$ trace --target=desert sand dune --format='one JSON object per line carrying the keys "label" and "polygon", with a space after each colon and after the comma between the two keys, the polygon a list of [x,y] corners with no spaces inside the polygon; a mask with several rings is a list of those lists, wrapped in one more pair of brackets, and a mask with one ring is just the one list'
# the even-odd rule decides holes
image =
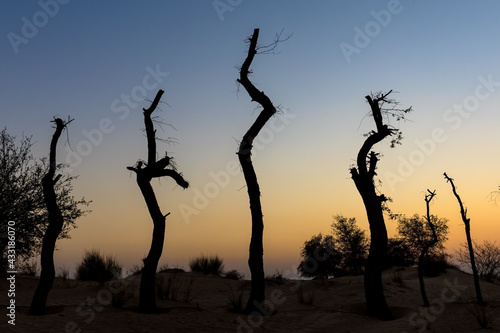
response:
{"label": "desert sand dune", "polygon": [[[16,326],[8,325],[5,316],[0,325],[1,332],[157,332],[425,332],[489,332],[500,331],[500,285],[482,281],[483,296],[488,303],[486,310],[492,319],[488,330],[481,329],[473,315],[475,298],[471,276],[455,269],[449,269],[438,277],[426,278],[426,288],[432,307],[428,309],[423,309],[415,267],[400,271],[402,283],[394,279],[395,269],[384,271],[384,284],[387,301],[396,318],[391,321],[381,321],[364,315],[364,293],[362,276],[348,277],[326,280],[301,281],[293,280],[270,280],[266,281],[267,305],[266,311],[275,310],[273,315],[265,317],[233,313],[228,310],[228,297],[231,287],[236,295],[242,287],[245,301],[250,289],[248,281],[237,281],[191,273],[163,273],[157,274],[165,279],[174,276],[179,292],[177,301],[158,299],[161,313],[150,315],[137,313],[139,275],[131,276],[123,280],[122,284],[134,289],[134,297],[126,302],[122,308],[115,308],[110,303],[110,296],[119,290],[119,285],[100,285],[96,282],[87,282],[57,279],[48,299],[49,314],[38,317],[27,316],[28,308],[37,282],[37,278],[18,276],[16,290]],[[2,279],[0,286],[1,295],[7,295],[7,280]],[[185,301],[185,292],[191,282],[190,302]],[[299,301],[299,292],[303,293],[303,301]],[[5,296],[1,305],[5,309]]]}

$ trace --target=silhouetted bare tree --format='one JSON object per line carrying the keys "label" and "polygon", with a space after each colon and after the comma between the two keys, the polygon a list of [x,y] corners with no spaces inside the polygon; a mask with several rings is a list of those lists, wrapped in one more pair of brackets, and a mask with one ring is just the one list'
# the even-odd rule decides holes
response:
{"label": "silhouetted bare tree", "polygon": [[[356,161],[357,166],[350,169],[351,176],[364,202],[370,227],[370,247],[365,270],[364,282],[367,307],[367,314],[382,319],[391,319],[392,315],[387,305],[384,294],[381,274],[386,256],[388,238],[383,213],[383,205],[388,199],[385,195],[377,193],[374,180],[379,155],[371,150],[375,145],[390,136],[395,136],[391,142],[391,148],[400,143],[402,137],[401,132],[397,129],[384,123],[383,116],[394,116],[396,120],[403,120],[406,113],[411,112],[411,107],[407,109],[397,109],[398,102],[387,97],[392,93],[392,90],[386,93],[379,92],[374,95],[365,97],[370,106],[372,115],[375,121],[376,129],[367,134],[366,138],[358,153]],[[385,104],[390,106],[384,109]]]}
{"label": "silhouetted bare tree", "polygon": [[168,168],[171,159],[167,154],[162,158],[156,161],[156,139],[154,126],[151,115],[156,108],[164,91],[159,90],[154,100],[148,109],[143,109],[148,148],[147,162],[138,161],[134,167],[127,167],[127,169],[135,172],[137,176],[137,182],[146,203],[154,225],[150,251],[145,259],[143,259],[144,265],[141,276],[139,302],[139,312],[146,313],[153,313],[157,311],[155,292],[155,279],[158,263],[162,253],[164,243],[165,229],[165,219],[170,213],[163,215],[158,204],[155,194],[150,182],[153,178],[170,177],[174,179],[178,185],[185,189],[190,185],[184,179],[182,175],[173,168]]}
{"label": "silhouetted bare tree", "polygon": [[476,297],[479,305],[484,305],[484,303],[481,292],[478,273],[475,262],[473,245],[470,230],[470,218],[467,218],[467,209],[464,207],[461,199],[457,192],[452,178],[449,177],[445,171],[444,176],[447,182],[451,184],[453,192],[459,204],[460,208],[460,212],[463,222],[465,226],[466,237],[469,251],[471,267],[472,268]]}
{"label": "silhouetted bare tree", "polygon": [[435,189],[433,192],[428,189],[427,188],[428,194],[426,194],[424,199],[426,203],[426,218],[429,228],[433,234],[429,239],[424,241],[418,261],[418,274],[421,294],[424,304],[424,306],[429,307],[430,305],[426,294],[424,281],[423,276],[423,262],[424,258],[428,251],[431,247],[437,244],[438,238],[435,225],[432,222],[430,212],[430,203],[436,194]]}
{"label": "silhouetted bare tree", "polygon": [[260,190],[256,175],[251,158],[251,152],[253,141],[266,123],[277,111],[268,96],[261,91],[259,91],[249,79],[250,67],[255,55],[259,53],[265,53],[273,50],[280,40],[279,34],[273,43],[267,46],[260,47],[256,44],[259,36],[259,29],[254,29],[253,35],[248,39],[249,47],[247,56],[240,69],[240,76],[237,80],[245,89],[253,101],[259,103],[263,109],[252,126],[244,135],[239,147],[238,156],[247,186],[247,189],[249,197],[252,220],[252,231],[249,249],[249,258],[248,263],[251,274],[251,289],[250,296],[245,311],[249,313],[257,312],[262,313],[265,297],[264,273],[263,260],[263,217],[260,199]]}
{"label": "silhouetted bare tree", "polygon": [[429,192],[425,195],[426,209],[426,215],[423,217],[417,214],[409,218],[403,215],[398,217],[398,231],[414,258],[417,258],[417,269],[421,294],[425,306],[429,307],[430,305],[426,294],[424,280],[424,260],[429,253],[435,254],[434,250],[444,250],[443,244],[447,239],[448,229],[447,220],[430,214],[430,203],[435,195],[435,191],[426,190]]}
{"label": "silhouetted bare tree", "polygon": [[55,244],[59,235],[63,228],[64,222],[63,214],[57,200],[55,185],[62,176],[61,174],[55,175],[57,166],[56,161],[56,157],[57,143],[62,132],[72,120],[68,118],[66,122],[59,118],[56,118],[52,121],[57,125],[50,144],[49,167],[48,171],[42,179],[43,194],[48,213],[48,225],[43,238],[41,254],[41,271],[39,283],[32,300],[29,312],[30,315],[41,315],[45,314],[46,304],[48,294],[52,288],[55,276],[54,257]]}

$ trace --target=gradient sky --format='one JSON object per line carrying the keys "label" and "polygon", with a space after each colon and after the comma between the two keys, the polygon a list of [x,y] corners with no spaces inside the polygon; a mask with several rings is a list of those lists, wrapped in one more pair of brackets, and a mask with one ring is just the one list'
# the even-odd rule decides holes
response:
{"label": "gradient sky", "polygon": [[[293,34],[287,42],[278,45],[277,54],[256,56],[252,66],[254,84],[286,111],[265,129],[254,148],[254,163],[261,188],[265,228],[265,271],[271,273],[278,268],[286,273],[297,266],[302,243],[319,232],[328,234],[333,214],[356,217],[363,230],[368,228],[364,207],[348,172],[364,139],[362,135],[374,128],[364,96],[372,92],[393,90],[402,107],[414,106],[408,122],[397,124],[404,134],[403,145],[391,150],[387,141],[374,148],[383,155],[379,165],[380,191],[394,200],[390,205],[393,212],[425,214],[424,194],[427,187],[438,192],[430,212],[449,219],[450,233],[447,249],[451,252],[466,240],[457,202],[442,175],[445,170],[454,179],[471,219],[473,239],[498,241],[500,207],[494,205],[488,195],[500,185],[498,144],[500,140],[500,49],[498,41],[500,3],[492,1],[401,1],[221,1],[1,1],[0,6],[0,55],[0,125],[16,136],[32,135],[37,142],[33,152],[40,157],[48,154],[48,146],[53,130],[49,122],[53,116],[76,118],[68,128],[72,151],[60,141],[57,161],[72,163],[71,172],[80,176],[74,183],[74,196],[93,200],[91,214],[77,221],[79,227],[71,232],[72,240],[59,241],[56,266],[74,267],[86,249],[96,248],[113,255],[127,268],[140,262],[150,248],[152,223],[133,174],[125,168],[146,157],[142,108],[149,106],[159,88],[165,90],[158,114],[167,124],[157,135],[176,139],[177,145],[158,144],[159,155],[167,150],[192,186],[184,191],[169,178],[153,182],[163,213],[169,212],[162,263],[187,267],[188,260],[203,253],[221,255],[228,267],[248,272],[246,264],[250,234],[250,213],[245,183],[235,157],[239,141],[256,117],[256,105],[236,83],[238,67],[245,59],[247,48],[244,40],[260,27],[260,44],[272,43],[276,33]],[[395,235],[396,222],[386,220],[389,235]]]}

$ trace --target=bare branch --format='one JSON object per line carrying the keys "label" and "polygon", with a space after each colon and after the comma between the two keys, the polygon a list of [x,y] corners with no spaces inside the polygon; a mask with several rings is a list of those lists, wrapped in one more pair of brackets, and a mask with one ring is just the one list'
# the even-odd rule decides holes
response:
{"label": "bare branch", "polygon": [[459,203],[461,216],[464,223],[466,223],[466,226],[470,221],[469,217],[468,219],[467,216],[467,211],[466,207],[465,210],[461,199],[456,190],[456,188],[454,184],[453,179],[448,176],[445,171],[444,176],[446,180],[446,181],[450,183],[452,187],[452,190]]}
{"label": "bare branch", "polygon": [[281,37],[283,33],[284,29],[282,29],[281,32],[276,34],[275,37],[274,41],[270,44],[266,45],[257,45],[256,50],[258,55],[259,54],[276,54],[275,50],[278,44],[282,42],[286,42],[288,40],[292,37],[292,34],[288,35],[284,38]]}
{"label": "bare branch", "polygon": [[148,145],[148,165],[154,165],[156,158],[156,141],[155,135],[156,131],[154,128],[153,123],[151,117],[152,112],[155,110],[164,92],[164,91],[160,89],[157,94],[151,106],[147,109],[143,109],[144,113],[144,118],[147,137]]}

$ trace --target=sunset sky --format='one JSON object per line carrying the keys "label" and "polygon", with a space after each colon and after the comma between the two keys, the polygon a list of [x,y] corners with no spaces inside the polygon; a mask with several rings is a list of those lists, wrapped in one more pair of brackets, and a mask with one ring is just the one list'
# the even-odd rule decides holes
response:
{"label": "sunset sky", "polygon": [[[59,142],[58,161],[72,164],[68,172],[80,176],[74,183],[74,196],[92,200],[91,214],[77,221],[78,228],[71,232],[72,239],[58,242],[57,265],[73,269],[86,249],[96,248],[115,256],[127,269],[146,255],[151,242],[152,222],[132,172],[125,168],[147,157],[142,108],[147,108],[159,89],[165,90],[157,115],[170,125],[157,130],[158,137],[175,139],[176,145],[158,144],[158,154],[168,151],[192,187],[184,191],[170,179],[154,180],[155,191],[164,215],[169,212],[162,263],[187,267],[189,259],[202,254],[217,254],[225,260],[227,268],[236,268],[248,274],[247,260],[251,221],[246,188],[236,157],[238,143],[259,112],[242,87],[237,88],[238,67],[244,61],[248,47],[244,40],[260,27],[259,44],[270,44],[278,32],[291,38],[277,46],[276,54],[259,55],[254,59],[252,81],[282,110],[255,141],[254,164],[261,188],[264,219],[264,260],[266,273],[282,270],[285,274],[298,265],[302,243],[319,232],[329,233],[333,214],[355,217],[362,228],[369,229],[364,207],[348,171],[364,139],[363,135],[375,127],[364,96],[372,92],[394,90],[391,96],[401,102],[401,107],[414,107],[408,121],[400,124],[391,119],[389,123],[403,130],[403,145],[390,149],[388,139],[374,148],[383,155],[378,168],[381,192],[393,199],[390,209],[405,214],[425,213],[424,195],[427,188],[438,191],[430,212],[449,219],[450,233],[446,246],[450,253],[466,240],[457,202],[443,176],[445,171],[454,179],[471,219],[473,239],[499,241],[500,201],[496,206],[489,196],[500,184],[499,166],[500,84],[499,2],[493,1],[399,1],[266,1],[262,0],[170,1],[89,1],[49,0],[17,2],[1,0],[0,125],[16,136],[33,135],[35,156],[46,156],[53,131],[49,122],[55,116],[76,119],[69,125],[69,147],[64,134]],[[396,233],[396,222],[386,221],[390,237]]]}

